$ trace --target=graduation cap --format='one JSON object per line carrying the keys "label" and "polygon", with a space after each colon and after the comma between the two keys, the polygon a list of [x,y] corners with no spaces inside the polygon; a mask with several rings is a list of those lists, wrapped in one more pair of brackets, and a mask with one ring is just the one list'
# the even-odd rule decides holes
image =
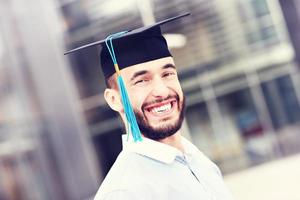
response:
{"label": "graduation cap", "polygon": [[171,56],[166,41],[161,32],[160,26],[167,23],[189,15],[191,13],[185,13],[153,24],[148,26],[142,27],[132,30],[124,31],[113,34],[102,40],[87,44],[68,51],[64,53],[65,55],[91,47],[101,45],[102,47],[100,58],[102,70],[106,80],[107,79],[117,72],[117,80],[127,122],[127,134],[131,133],[133,137],[134,141],[141,141],[142,139],[141,134],[128,96],[125,85],[120,73],[120,70],[130,66],[154,60]]}

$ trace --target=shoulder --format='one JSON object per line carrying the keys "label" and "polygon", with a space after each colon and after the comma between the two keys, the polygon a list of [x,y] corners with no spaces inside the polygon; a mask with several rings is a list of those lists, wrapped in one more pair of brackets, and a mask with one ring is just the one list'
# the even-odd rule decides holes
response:
{"label": "shoulder", "polygon": [[190,142],[187,139],[183,138],[183,141],[186,148],[188,148],[191,153],[193,157],[195,157],[197,161],[200,165],[204,167],[210,171],[217,174],[218,175],[222,177],[221,171],[220,170],[218,166],[203,153],[200,149]]}
{"label": "shoulder", "polygon": [[200,152],[200,157],[205,165],[211,170],[219,176],[222,177],[222,173],[218,166],[204,154],[205,153]]}
{"label": "shoulder", "polygon": [[[117,197],[118,195],[131,197],[134,193],[130,192],[132,187],[134,183],[139,183],[143,180],[142,176],[143,172],[142,173],[143,167],[140,166],[143,165],[143,157],[142,157],[135,153],[131,152],[122,151],[115,162],[107,175],[101,185],[96,195],[94,200],[111,199],[118,199]],[[119,199],[126,199],[125,197]],[[127,198],[130,199],[135,199],[133,198]]]}

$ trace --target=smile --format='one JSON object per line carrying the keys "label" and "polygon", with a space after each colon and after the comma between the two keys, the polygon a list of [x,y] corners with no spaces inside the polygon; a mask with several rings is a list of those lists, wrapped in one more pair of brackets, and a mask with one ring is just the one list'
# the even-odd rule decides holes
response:
{"label": "smile", "polygon": [[159,107],[154,107],[152,110],[151,108],[151,112],[158,113],[166,112],[170,110],[172,106],[171,103],[170,103],[163,105]]}
{"label": "smile", "polygon": [[174,109],[174,105],[175,105],[177,101],[174,99],[172,100],[164,101],[162,102],[147,106],[146,108],[145,106],[145,110],[149,112],[155,116],[165,116],[171,113]]}

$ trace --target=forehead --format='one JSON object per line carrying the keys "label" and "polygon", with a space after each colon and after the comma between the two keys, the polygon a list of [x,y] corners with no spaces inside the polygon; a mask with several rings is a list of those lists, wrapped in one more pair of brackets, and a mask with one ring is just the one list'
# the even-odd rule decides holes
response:
{"label": "forehead", "polygon": [[163,69],[161,68],[167,64],[171,64],[175,65],[174,60],[172,57],[164,57],[166,58],[162,58],[155,60],[143,63],[142,63],[125,68],[121,70],[122,77],[123,76],[130,76],[136,72],[143,70],[145,70],[150,72],[154,72]]}

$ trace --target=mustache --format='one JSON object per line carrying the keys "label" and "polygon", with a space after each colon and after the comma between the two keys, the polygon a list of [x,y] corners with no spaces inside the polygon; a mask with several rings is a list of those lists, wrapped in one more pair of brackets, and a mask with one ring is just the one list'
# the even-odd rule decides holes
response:
{"label": "mustache", "polygon": [[148,102],[145,102],[142,106],[142,110],[144,110],[144,108],[152,104],[159,103],[164,102],[162,101],[166,101],[172,99],[176,98],[174,99],[178,100],[176,101],[179,102],[179,95],[177,94],[173,94],[175,95],[169,95],[168,97],[164,98],[156,99],[152,101]]}

